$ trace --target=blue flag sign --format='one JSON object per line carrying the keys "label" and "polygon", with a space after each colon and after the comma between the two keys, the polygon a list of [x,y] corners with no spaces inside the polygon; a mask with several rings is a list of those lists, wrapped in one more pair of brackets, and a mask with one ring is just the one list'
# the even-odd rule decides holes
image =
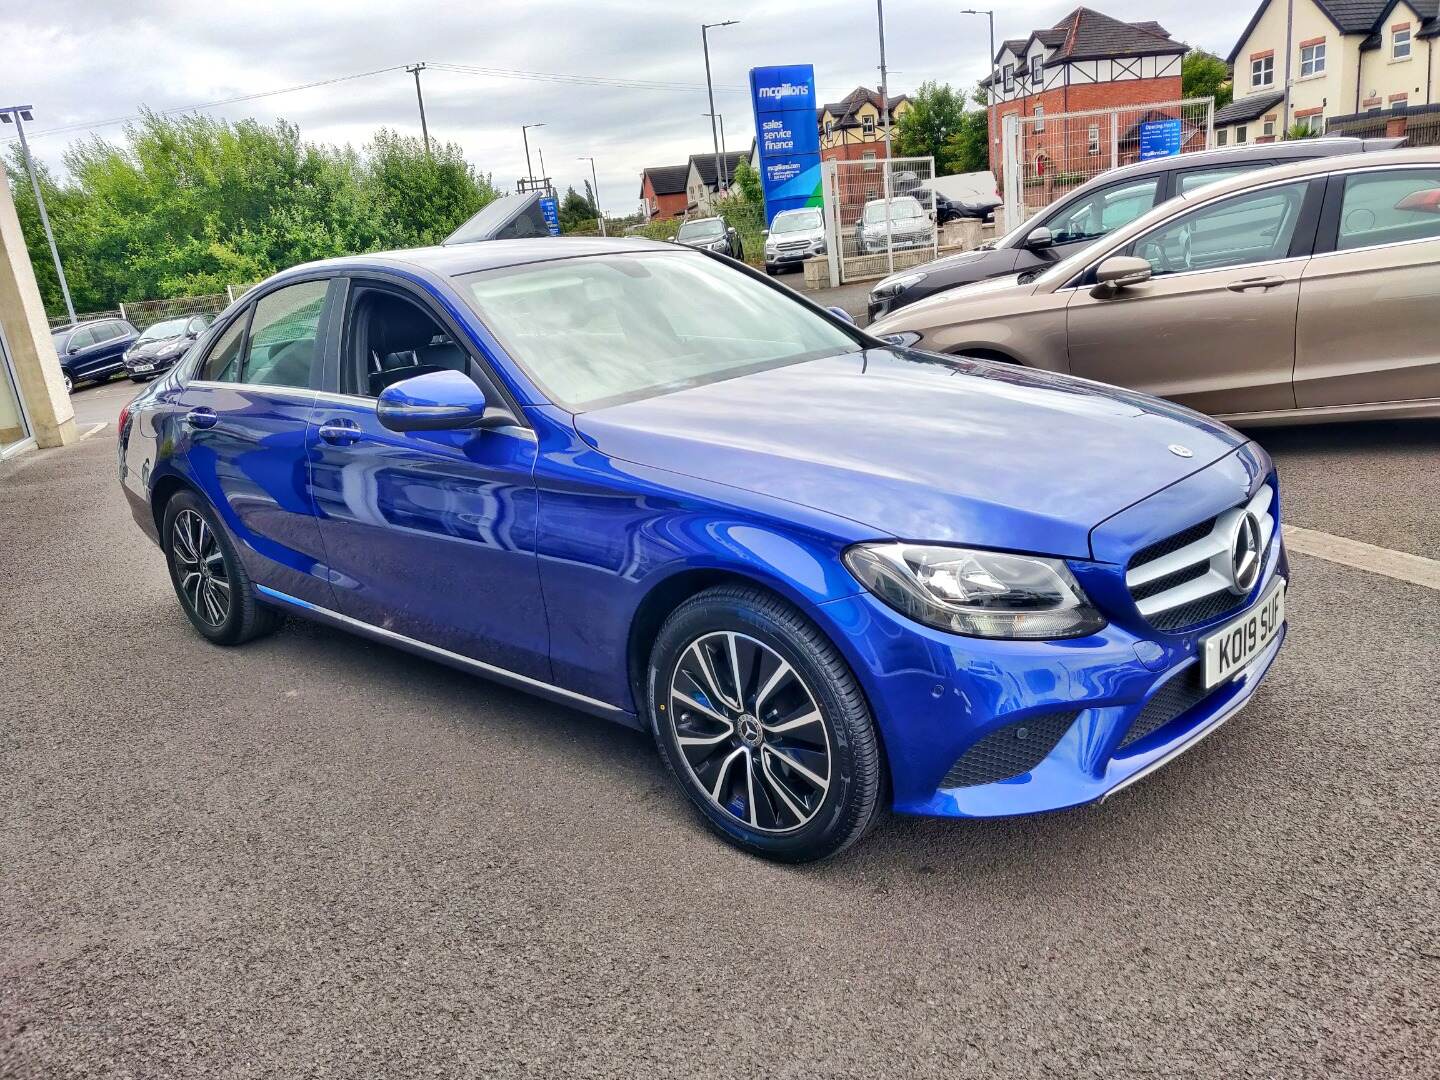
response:
{"label": "blue flag sign", "polygon": [[1182,147],[1182,123],[1180,118],[1144,121],[1140,126],[1140,160],[1145,161],[1157,158],[1180,155]]}
{"label": "blue flag sign", "polygon": [[558,211],[558,200],[552,196],[543,196],[539,201],[540,208],[549,232],[553,236],[557,236],[561,233]]}
{"label": "blue flag sign", "polygon": [[750,78],[757,144],[767,227],[778,212],[801,207],[819,206],[823,203],[818,125],[816,119],[817,102],[812,65],[789,65],[751,69]]}

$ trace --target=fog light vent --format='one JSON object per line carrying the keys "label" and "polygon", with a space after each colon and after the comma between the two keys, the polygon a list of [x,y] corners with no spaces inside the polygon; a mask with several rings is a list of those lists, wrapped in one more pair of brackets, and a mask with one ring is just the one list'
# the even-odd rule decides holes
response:
{"label": "fog light vent", "polygon": [[1051,752],[1079,715],[1078,710],[1032,717],[989,733],[974,744],[952,766],[941,783],[942,788],[969,787],[1012,778],[1030,771]]}

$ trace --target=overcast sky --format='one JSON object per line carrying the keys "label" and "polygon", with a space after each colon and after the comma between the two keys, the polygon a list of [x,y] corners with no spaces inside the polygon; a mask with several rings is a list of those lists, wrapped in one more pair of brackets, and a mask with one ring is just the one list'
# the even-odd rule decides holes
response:
{"label": "overcast sky", "polygon": [[[538,0],[425,5],[363,0],[250,0],[238,4],[81,0],[0,0],[0,104],[35,104],[33,150],[58,171],[65,146],[86,131],[44,132],[67,125],[94,125],[93,132],[119,141],[124,126],[100,122],[131,115],[141,106],[166,110],[420,61],[520,71],[666,84],[666,88],[616,86],[428,70],[422,76],[431,137],[459,142],[469,160],[507,190],[526,172],[519,125],[544,122],[531,138],[560,190],[589,174],[579,155],[594,155],[606,211],[627,213],[638,206],[639,171],[646,165],[678,163],[711,147],[699,22],[739,19],[739,25],[711,31],[713,75],[729,149],[748,148],[754,130],[745,87],[751,66],[811,62],[822,100],[836,100],[858,84],[877,85],[876,5],[865,0],[720,1],[708,6],[633,0]],[[419,135],[413,78],[402,70],[205,110],[220,117],[291,120],[310,140],[360,146],[381,125]],[[886,38],[892,93],[908,91],[928,78],[971,86],[987,69],[986,20],[958,14],[958,0],[891,0],[886,6]],[[1097,8],[1119,19],[1157,19],[1177,38],[1224,55],[1253,11],[1253,0],[1198,4],[1191,0],[1105,0]],[[997,41],[1053,24],[1074,8],[1071,4],[1007,0],[995,23]]]}

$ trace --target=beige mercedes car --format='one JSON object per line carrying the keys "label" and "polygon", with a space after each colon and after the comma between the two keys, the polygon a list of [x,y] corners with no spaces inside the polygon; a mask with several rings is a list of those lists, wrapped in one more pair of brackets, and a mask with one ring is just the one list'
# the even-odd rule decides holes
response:
{"label": "beige mercedes car", "polygon": [[871,324],[870,332],[932,352],[987,357],[1081,376],[1156,394],[1235,423],[1250,425],[1360,419],[1440,416],[1440,146],[1310,160],[1254,172],[1180,195],[1037,276],[1011,275],[929,297]]}

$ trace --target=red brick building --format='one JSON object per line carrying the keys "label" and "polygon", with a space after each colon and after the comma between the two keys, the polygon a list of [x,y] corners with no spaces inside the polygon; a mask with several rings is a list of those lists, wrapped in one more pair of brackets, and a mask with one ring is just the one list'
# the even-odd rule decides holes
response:
{"label": "red brick building", "polygon": [[[995,59],[995,72],[983,82],[991,85],[990,132],[992,169],[999,180],[1004,165],[1000,137],[1006,115],[1034,117],[1181,100],[1181,61],[1189,46],[1172,39],[1161,25],[1152,21],[1126,23],[1084,7],[1076,9],[1053,27],[1034,31],[1027,37],[1003,41]],[[1044,122],[1026,125],[1026,171],[1042,154],[1056,169],[1083,169],[1086,158],[1104,158],[1107,166],[1122,162],[1111,160],[1113,136],[1105,123],[1086,124],[1082,121],[1045,127]]]}
{"label": "red brick building", "polygon": [[690,170],[690,161],[683,164],[672,166],[650,167],[643,169],[641,195],[650,220],[666,219],[684,216],[688,205],[687,181]]}

